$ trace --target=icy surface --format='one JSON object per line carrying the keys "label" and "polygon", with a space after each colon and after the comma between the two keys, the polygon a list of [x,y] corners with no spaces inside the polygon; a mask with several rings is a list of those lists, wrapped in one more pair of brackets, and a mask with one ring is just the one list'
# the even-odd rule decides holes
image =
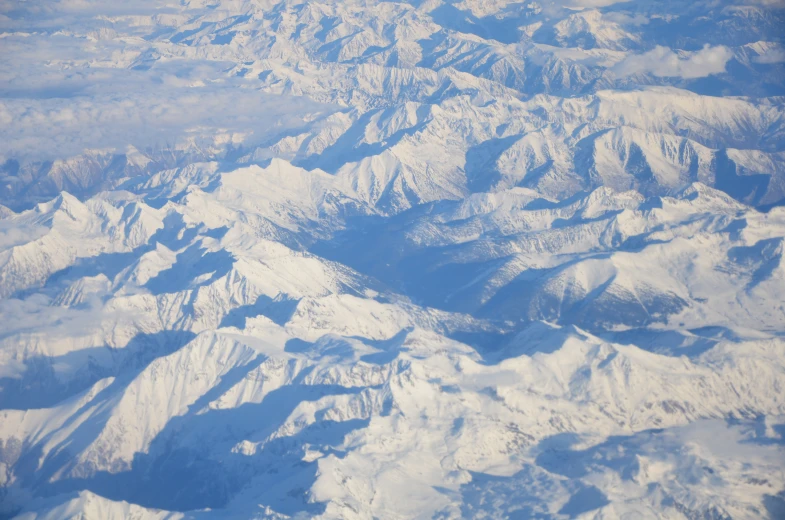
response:
{"label": "icy surface", "polygon": [[48,519],[313,518],[670,518],[674,519],[785,518],[785,47],[785,8],[779,0],[568,1],[180,0],[0,2],[0,518]]}

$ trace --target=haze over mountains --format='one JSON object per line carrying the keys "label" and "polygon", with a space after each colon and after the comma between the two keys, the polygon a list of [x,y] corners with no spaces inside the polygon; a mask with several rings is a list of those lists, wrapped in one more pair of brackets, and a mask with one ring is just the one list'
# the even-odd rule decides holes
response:
{"label": "haze over mountains", "polygon": [[776,1],[542,1],[182,1],[32,0],[0,4],[0,511],[0,517],[35,519],[86,518],[781,518],[785,513],[785,147],[785,6]]}

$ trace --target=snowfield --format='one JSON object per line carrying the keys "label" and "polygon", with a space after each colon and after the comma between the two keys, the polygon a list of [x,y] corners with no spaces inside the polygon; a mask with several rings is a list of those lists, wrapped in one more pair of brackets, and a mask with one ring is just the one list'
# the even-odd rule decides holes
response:
{"label": "snowfield", "polygon": [[778,1],[400,0],[135,0],[0,2],[0,519],[454,519],[463,518],[708,519],[785,518],[785,47],[785,5]]}

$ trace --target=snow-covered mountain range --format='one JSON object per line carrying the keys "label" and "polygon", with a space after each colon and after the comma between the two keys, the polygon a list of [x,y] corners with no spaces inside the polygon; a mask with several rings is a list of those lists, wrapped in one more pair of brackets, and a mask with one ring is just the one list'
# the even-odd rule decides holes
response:
{"label": "snow-covered mountain range", "polygon": [[523,2],[504,0],[135,0],[31,0],[0,3],[0,454],[0,519],[240,518],[784,518],[785,509],[785,5],[776,0],[550,0]]}

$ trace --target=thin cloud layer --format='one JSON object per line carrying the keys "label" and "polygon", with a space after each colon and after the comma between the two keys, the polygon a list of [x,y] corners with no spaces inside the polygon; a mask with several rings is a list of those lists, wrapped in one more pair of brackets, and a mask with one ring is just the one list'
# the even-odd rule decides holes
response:
{"label": "thin cloud layer", "polygon": [[615,74],[621,77],[639,74],[651,74],[658,77],[679,77],[685,79],[692,79],[705,77],[725,72],[727,63],[733,56],[731,50],[724,46],[718,46],[712,47],[707,45],[699,51],[692,53],[680,52],[678,53],[667,47],[659,46],[645,53],[627,57],[612,69]]}
{"label": "thin cloud layer", "polygon": [[[133,79],[134,73],[110,74],[110,79],[98,87],[89,88],[90,95],[84,95],[84,91],[69,95],[68,91],[42,98],[10,98],[0,101],[0,157],[21,160],[49,160],[77,155],[88,149],[123,149],[130,144],[138,148],[167,145],[175,146],[196,140],[207,146],[229,140],[235,145],[257,143],[270,135],[305,124],[303,120],[325,111],[325,107],[299,98],[264,94],[252,89],[239,89],[225,86],[184,87]],[[119,84],[128,78],[139,89],[134,91],[123,89]]]}
{"label": "thin cloud layer", "polygon": [[768,46],[762,49],[762,53],[759,56],[755,57],[753,61],[759,64],[767,65],[785,63],[785,48],[772,46]]}
{"label": "thin cloud layer", "polygon": [[[110,6],[107,2],[69,1],[56,2],[0,3],[2,38],[0,45],[0,160],[43,161],[71,157],[89,150],[124,150],[130,145],[137,147],[176,146],[196,141],[205,146],[220,143],[255,145],[276,133],[304,125],[307,121],[335,109],[303,98],[262,93],[252,83],[224,74],[229,64],[213,59],[195,59],[146,62],[147,57],[155,54],[154,44],[141,37],[132,18],[105,22],[106,14],[130,14],[141,7]],[[144,2],[145,10],[170,11],[167,2]]]}

